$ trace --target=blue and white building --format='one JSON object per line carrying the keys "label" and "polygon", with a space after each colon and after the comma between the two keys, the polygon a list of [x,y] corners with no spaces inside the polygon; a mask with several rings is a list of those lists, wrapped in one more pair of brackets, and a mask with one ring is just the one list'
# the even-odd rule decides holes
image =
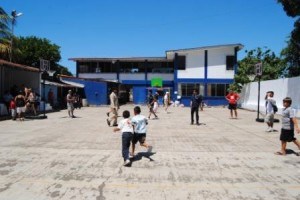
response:
{"label": "blue and white building", "polygon": [[[245,47],[241,44],[228,44],[224,45],[206,46],[202,47],[173,50],[167,50],[165,57],[142,57],[120,58],[72,58],[68,59],[76,62],[76,77],[81,79],[96,80],[103,80],[116,82],[120,83],[119,90],[128,91],[132,97],[132,101],[137,104],[144,103],[147,95],[147,90],[151,89],[151,80],[155,78],[161,78],[163,83],[162,88],[154,88],[154,90],[169,90],[171,93],[171,97],[174,101],[180,95],[182,104],[189,105],[191,95],[193,90],[196,89],[204,96],[205,103],[209,105],[223,105],[227,103],[224,97],[226,95],[229,84],[233,83],[234,76],[237,71],[237,57],[238,51]],[[110,88],[105,86],[107,90]]]}

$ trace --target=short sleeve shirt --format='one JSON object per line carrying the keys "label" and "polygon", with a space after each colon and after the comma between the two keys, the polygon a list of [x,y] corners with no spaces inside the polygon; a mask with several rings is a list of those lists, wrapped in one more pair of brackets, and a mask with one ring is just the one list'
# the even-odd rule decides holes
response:
{"label": "short sleeve shirt", "polygon": [[122,133],[125,132],[129,132],[133,133],[133,127],[131,123],[131,120],[128,118],[121,120],[118,125],[118,127],[121,131]]}
{"label": "short sleeve shirt", "polygon": [[225,97],[228,99],[229,99],[229,104],[236,104],[239,97],[239,95],[235,93],[231,94],[229,94]]}
{"label": "short sleeve shirt", "polygon": [[148,122],[145,116],[141,115],[137,115],[132,118],[131,123],[134,127],[134,132],[139,134],[140,133],[144,134],[148,131],[147,130],[146,126]]}
{"label": "short sleeve shirt", "polygon": [[295,109],[293,109],[290,107],[287,108],[284,108],[282,112],[282,129],[291,130],[295,129],[294,128],[294,124],[292,120],[290,120],[296,116],[295,113],[296,115]]}

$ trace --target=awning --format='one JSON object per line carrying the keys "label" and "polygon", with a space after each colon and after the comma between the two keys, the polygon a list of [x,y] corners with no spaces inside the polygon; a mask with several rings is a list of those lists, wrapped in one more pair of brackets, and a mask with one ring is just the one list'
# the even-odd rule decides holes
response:
{"label": "awning", "polygon": [[[76,87],[79,88],[77,87],[79,86],[76,86],[69,84],[54,82],[46,80],[45,80],[45,85],[50,85],[60,87],[68,88],[72,88]],[[82,87],[78,87],[80,88],[82,88]]]}
{"label": "awning", "polygon": [[71,87],[84,88],[84,84],[77,83],[75,82],[69,81],[62,79],[60,79],[60,81],[66,84],[71,85]]}

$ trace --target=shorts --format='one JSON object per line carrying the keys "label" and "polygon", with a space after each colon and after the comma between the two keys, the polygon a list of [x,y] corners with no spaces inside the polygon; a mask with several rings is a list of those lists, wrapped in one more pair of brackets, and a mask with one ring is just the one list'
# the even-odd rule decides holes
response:
{"label": "shorts", "polygon": [[228,109],[232,110],[236,110],[237,106],[237,104],[229,104],[228,107]]}
{"label": "shorts", "polygon": [[16,110],[17,113],[20,114],[25,112],[26,110],[26,108],[24,107],[17,107]]}
{"label": "shorts", "polygon": [[268,123],[273,123],[274,121],[274,114],[273,113],[269,113],[267,114],[266,114],[265,118],[265,122]]}
{"label": "shorts", "polygon": [[70,111],[74,110],[74,106],[73,103],[68,103],[67,106],[68,111]]}
{"label": "shorts", "polygon": [[294,136],[294,129],[290,130],[285,129],[281,129],[281,131],[280,140],[286,142],[291,142],[296,140],[296,138]]}
{"label": "shorts", "polygon": [[132,141],[133,144],[135,144],[139,141],[140,144],[143,144],[145,142],[146,138],[146,133],[134,133]]}

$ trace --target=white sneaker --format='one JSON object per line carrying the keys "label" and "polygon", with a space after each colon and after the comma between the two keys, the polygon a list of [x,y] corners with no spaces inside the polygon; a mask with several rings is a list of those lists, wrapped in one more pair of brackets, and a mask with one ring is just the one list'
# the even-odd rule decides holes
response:
{"label": "white sneaker", "polygon": [[152,152],[153,146],[149,146],[147,152],[150,153]]}
{"label": "white sneaker", "polygon": [[130,161],[128,158],[127,161],[126,159],[123,165],[124,166],[129,166],[131,162]]}
{"label": "white sneaker", "polygon": [[268,127],[266,131],[267,132],[272,132],[272,128],[270,127]]}

